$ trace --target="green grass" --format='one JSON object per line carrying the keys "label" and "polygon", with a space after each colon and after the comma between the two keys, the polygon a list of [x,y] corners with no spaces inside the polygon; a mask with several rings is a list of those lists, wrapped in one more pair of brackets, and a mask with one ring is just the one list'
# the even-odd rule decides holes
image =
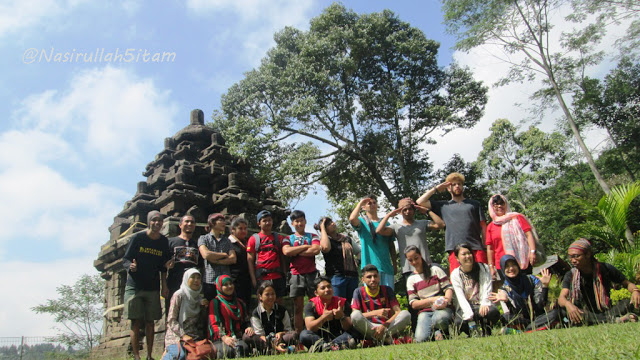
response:
{"label": "green grass", "polygon": [[610,324],[587,327],[536,332],[536,333],[508,335],[497,335],[484,338],[470,338],[462,337],[457,339],[417,344],[398,345],[354,350],[344,350],[337,353],[303,354],[262,357],[260,359],[271,360],[287,358],[296,359],[356,360],[455,359],[640,359],[640,343],[637,338],[640,333],[640,323],[628,323],[626,324]]}
{"label": "green grass", "polygon": [[[258,357],[253,359],[277,360],[301,360],[305,359],[320,360],[379,360],[440,359],[482,359],[486,360],[507,359],[640,359],[640,344],[638,340],[640,333],[640,323],[627,323],[625,324],[608,324],[567,329],[559,329],[526,334],[496,335],[484,338],[467,338],[463,335],[456,339],[415,344],[398,345],[324,353],[309,354],[305,353]],[[160,354],[154,354],[155,359],[161,359]],[[122,360],[131,358],[123,357]]]}

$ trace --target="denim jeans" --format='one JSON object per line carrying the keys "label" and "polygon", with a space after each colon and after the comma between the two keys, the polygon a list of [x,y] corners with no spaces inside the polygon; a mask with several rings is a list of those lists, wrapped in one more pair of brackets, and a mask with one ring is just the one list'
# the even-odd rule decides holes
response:
{"label": "denim jeans", "polygon": [[166,352],[164,356],[163,355],[162,360],[185,360],[186,358],[186,352],[184,348],[179,344],[171,344],[166,348]]}
{"label": "denim jeans", "polygon": [[416,342],[421,342],[428,341],[431,337],[433,328],[448,333],[448,328],[453,318],[453,311],[449,307],[441,310],[427,311],[419,313],[415,333]]}
{"label": "denim jeans", "polygon": [[379,274],[380,276],[380,285],[385,285],[389,287],[393,290],[394,290],[395,279],[393,274],[388,274],[380,272]]}
{"label": "denim jeans", "polygon": [[355,277],[351,277],[340,275],[334,275],[331,279],[331,283],[333,287],[334,291],[334,296],[346,298],[347,301],[345,305],[345,312],[350,313],[350,306],[354,291],[358,288],[359,283],[359,279]]}
{"label": "denim jeans", "polygon": [[[300,341],[305,347],[310,348],[314,345],[317,341],[322,339],[318,334],[311,331],[305,329],[301,332],[300,337]],[[324,340],[332,344],[341,345],[347,344],[352,337],[348,332],[344,332],[329,341]]]}

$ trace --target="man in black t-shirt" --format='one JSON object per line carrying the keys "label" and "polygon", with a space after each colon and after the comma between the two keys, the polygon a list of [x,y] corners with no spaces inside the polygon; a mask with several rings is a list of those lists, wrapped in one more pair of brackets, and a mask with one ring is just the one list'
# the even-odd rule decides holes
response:
{"label": "man in black t-shirt", "polygon": [[139,352],[139,330],[144,324],[147,343],[147,358],[151,358],[154,338],[154,321],[161,319],[162,315],[160,300],[160,283],[162,283],[162,295],[168,297],[168,290],[166,276],[168,269],[173,267],[173,262],[171,258],[167,238],[160,233],[163,222],[163,216],[155,210],[148,213],[147,220],[149,228],[145,231],[137,233],[133,236],[123,257],[123,267],[128,274],[124,297],[124,316],[131,321],[131,342],[134,359],[140,359]]}
{"label": "man in black t-shirt", "polygon": [[[588,325],[607,322],[615,322],[637,321],[637,315],[640,311],[640,290],[634,284],[627,280],[621,272],[611,264],[598,262],[593,255],[591,245],[587,239],[579,239],[570,245],[568,253],[573,268],[565,274],[562,284],[562,289],[558,299],[558,304],[561,308],[563,316],[575,324],[584,323]],[[626,299],[618,301],[615,306],[611,306],[610,291],[614,283],[626,287],[631,293],[631,300]]]}
{"label": "man in black t-shirt", "polygon": [[184,215],[181,219],[179,226],[181,233],[177,236],[168,239],[170,255],[174,260],[174,267],[168,271],[167,279],[168,295],[165,299],[165,318],[169,312],[169,306],[171,298],[176,291],[180,288],[184,272],[188,269],[194,267],[198,267],[201,263],[200,256],[197,245],[197,239],[192,239],[196,226],[195,218],[191,215]]}

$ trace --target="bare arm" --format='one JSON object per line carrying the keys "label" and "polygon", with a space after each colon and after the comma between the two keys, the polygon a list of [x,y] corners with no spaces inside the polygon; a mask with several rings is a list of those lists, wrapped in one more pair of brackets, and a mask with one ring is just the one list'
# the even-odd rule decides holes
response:
{"label": "bare arm", "polygon": [[403,210],[401,209],[396,209],[386,214],[384,218],[380,221],[375,232],[383,236],[389,236],[393,235],[393,230],[386,225],[389,219],[390,218],[397,215],[398,214]]}
{"label": "bare arm", "polygon": [[430,189],[426,192],[419,198],[417,199],[416,203],[419,205],[424,206],[428,208],[431,208],[431,204],[429,200],[431,196],[432,196],[437,192],[441,192],[446,190],[446,188],[451,184],[448,182],[444,182]]}
{"label": "bare arm", "polygon": [[218,252],[214,252],[209,250],[206,245],[200,245],[199,249],[200,253],[205,260],[208,261],[213,264],[219,264],[219,260],[226,259],[229,255],[225,253]]}
{"label": "bare arm", "polygon": [[298,255],[308,257],[314,257],[319,254],[321,250],[321,246],[318,244],[312,244],[305,250]]}
{"label": "bare arm", "polygon": [[532,231],[528,231],[524,234],[526,235],[530,251],[528,255],[529,262],[533,267],[534,265],[536,260],[536,256],[535,252],[536,248],[535,242]]}
{"label": "bare arm", "polygon": [[582,322],[583,316],[583,311],[576,306],[568,299],[569,293],[569,289],[563,288],[560,293],[558,300],[558,305],[565,308],[568,316],[570,320],[574,323],[578,323]]}
{"label": "bare arm", "polygon": [[388,328],[401,311],[402,311],[399,305],[395,305],[392,309],[394,312],[395,313],[382,324],[382,325]]}
{"label": "bare arm", "polygon": [[234,250],[230,250],[230,251],[227,258],[219,260],[217,263],[221,265],[228,265],[235,264],[237,260],[236,255]]}
{"label": "bare arm", "polygon": [[294,246],[296,247],[286,244],[282,246],[282,251],[285,256],[293,257],[299,255],[312,246],[310,245],[304,245]]}
{"label": "bare arm", "polygon": [[637,310],[640,306],[640,291],[637,286],[628,280],[625,279],[622,283],[622,286],[626,287],[629,292],[631,292],[631,301]]}
{"label": "bare arm", "polygon": [[363,206],[369,201],[372,200],[368,198],[364,198],[358,203],[352,211],[349,217],[349,219],[350,223],[354,226],[359,226],[360,224],[359,216]]}
{"label": "bare arm", "polygon": [[485,222],[484,220],[480,222],[481,228],[481,243],[484,248],[486,245],[486,241],[485,237],[486,233],[486,220]]}
{"label": "bare arm", "polygon": [[333,313],[332,311],[328,311],[324,310],[326,311],[316,319],[313,316],[305,317],[305,325],[308,331],[316,332],[326,321],[329,321],[333,319]]}
{"label": "bare arm", "polygon": [[443,229],[445,228],[445,224],[441,217],[439,216],[433,211],[429,208],[427,211],[427,213],[430,217],[432,219],[433,223],[429,223],[428,228],[431,230],[436,230]]}
{"label": "bare arm", "polygon": [[255,254],[251,252],[247,252],[247,258],[249,273],[253,287],[255,288],[257,285],[257,283],[255,275]]}
{"label": "bare arm", "polygon": [[329,239],[328,234],[326,231],[325,222],[323,219],[320,224],[321,235],[320,240],[320,244],[321,250],[323,253],[327,253],[332,250],[331,249],[331,244]]}

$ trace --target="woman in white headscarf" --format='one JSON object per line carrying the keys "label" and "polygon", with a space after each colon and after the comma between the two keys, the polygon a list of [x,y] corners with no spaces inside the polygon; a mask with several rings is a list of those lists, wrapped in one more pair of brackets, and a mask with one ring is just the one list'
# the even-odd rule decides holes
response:
{"label": "woman in white headscarf", "polygon": [[535,229],[529,220],[521,214],[516,212],[512,212],[507,199],[502,195],[498,194],[491,197],[489,201],[489,211],[492,221],[487,227],[485,240],[486,238],[488,261],[492,275],[495,276],[496,269],[502,272],[500,276],[504,277],[503,269],[500,268],[500,259],[505,255],[511,255],[517,260],[520,270],[529,275],[533,267],[537,260],[537,245],[537,235]]}
{"label": "woman in white headscarf", "polygon": [[206,321],[208,302],[201,296],[202,282],[202,278],[200,273],[196,268],[192,268],[185,271],[180,289],[174,293],[171,299],[167,321],[165,337],[165,343],[166,349],[162,360],[186,359],[186,353],[180,342],[190,340],[198,341],[205,337],[205,330],[204,325]]}

